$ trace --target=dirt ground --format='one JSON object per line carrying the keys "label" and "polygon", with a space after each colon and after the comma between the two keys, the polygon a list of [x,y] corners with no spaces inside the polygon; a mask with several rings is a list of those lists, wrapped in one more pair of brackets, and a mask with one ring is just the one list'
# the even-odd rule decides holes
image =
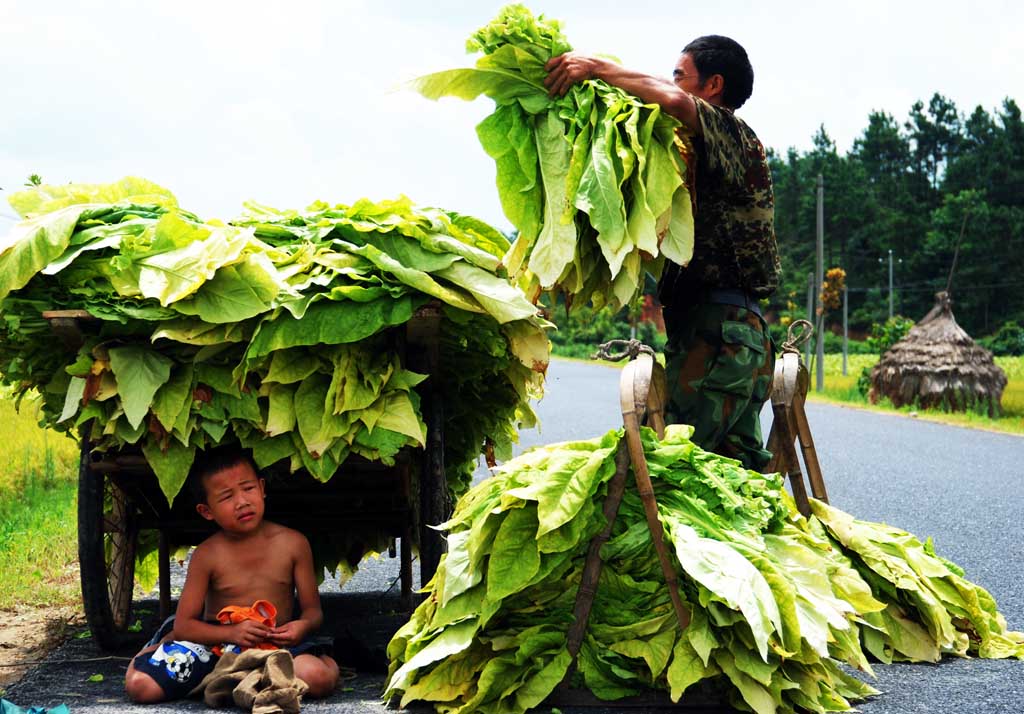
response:
{"label": "dirt ground", "polygon": [[0,611],[0,691],[21,678],[32,663],[42,659],[75,632],[81,630],[85,623],[84,618],[77,608],[68,606],[52,608],[26,608],[16,612]]}

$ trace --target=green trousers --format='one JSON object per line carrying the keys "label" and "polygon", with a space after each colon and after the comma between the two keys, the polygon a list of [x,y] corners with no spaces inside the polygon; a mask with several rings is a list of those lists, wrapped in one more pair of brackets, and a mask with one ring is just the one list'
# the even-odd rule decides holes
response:
{"label": "green trousers", "polygon": [[665,310],[667,341],[665,350],[669,400],[666,410],[666,422],[688,424],[694,427],[693,441],[702,448],[741,461],[746,468],[761,471],[773,456],[764,448],[759,413],[770,394],[775,358],[774,346],[764,321],[759,315],[744,308],[718,304],[701,304],[682,309]]}

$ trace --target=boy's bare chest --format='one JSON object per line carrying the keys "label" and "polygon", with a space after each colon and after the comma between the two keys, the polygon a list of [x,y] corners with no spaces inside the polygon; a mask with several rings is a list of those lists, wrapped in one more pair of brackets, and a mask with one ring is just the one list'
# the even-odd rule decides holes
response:
{"label": "boy's bare chest", "polygon": [[[261,550],[241,550],[231,554],[230,561],[221,563],[212,574],[207,599],[207,616],[215,616],[219,609],[228,605],[250,606],[257,598],[271,601],[282,615],[287,617],[291,610],[293,591],[293,566],[291,557]],[[284,622],[283,618],[279,617],[279,622]]]}

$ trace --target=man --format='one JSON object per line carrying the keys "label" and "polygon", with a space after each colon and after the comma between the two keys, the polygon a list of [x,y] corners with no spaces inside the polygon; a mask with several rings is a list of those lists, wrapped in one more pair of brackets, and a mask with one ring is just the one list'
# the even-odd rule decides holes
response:
{"label": "man", "polygon": [[752,130],[734,113],[752,93],[753,71],[745,50],[737,42],[723,36],[703,36],[685,46],[670,81],[632,71],[605,59],[570,53],[553,58],[547,65],[547,86],[552,95],[564,95],[573,84],[588,79],[600,79],[662,109],[682,123],[681,134],[693,144],[693,156],[686,156],[693,179],[695,234],[694,256],[688,266],[667,265],[659,284],[659,296],[664,307],[668,343],[665,350],[670,393],[667,421],[694,425],[694,441],[706,449],[740,460],[747,468],[762,470],[772,456],[764,447],[758,414],[769,393],[774,367],[774,349],[757,301],[772,294],[778,286],[780,267],[774,229],[773,193],[764,148]]}

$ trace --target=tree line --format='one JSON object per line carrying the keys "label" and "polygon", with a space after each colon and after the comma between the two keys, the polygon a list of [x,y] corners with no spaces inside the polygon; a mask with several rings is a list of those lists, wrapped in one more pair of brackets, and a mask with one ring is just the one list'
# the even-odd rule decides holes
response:
{"label": "tree line", "polygon": [[[799,316],[805,308],[809,273],[815,269],[816,180],[819,173],[824,177],[825,266],[844,268],[848,287],[850,326],[863,331],[888,317],[888,255],[894,255],[895,312],[918,321],[933,306],[935,292],[944,289],[959,245],[951,291],[957,321],[973,336],[989,335],[1009,320],[1024,322],[1024,123],[1018,104],[1008,97],[993,113],[978,105],[970,114],[961,112],[951,100],[936,92],[928,102],[916,101],[903,122],[883,110],[870,113],[865,129],[844,155],[822,125],[813,138],[813,148],[803,153],[792,148],[783,155],[769,150],[776,200],[776,230],[783,263],[783,284],[773,300],[773,308]],[[839,321],[839,312],[832,312],[829,321]]]}

